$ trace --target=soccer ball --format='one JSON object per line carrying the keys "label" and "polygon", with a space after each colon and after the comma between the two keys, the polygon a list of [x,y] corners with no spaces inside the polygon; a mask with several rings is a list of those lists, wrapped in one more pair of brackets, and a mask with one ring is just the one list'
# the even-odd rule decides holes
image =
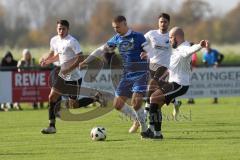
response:
{"label": "soccer ball", "polygon": [[94,127],[91,131],[90,135],[92,140],[97,141],[102,141],[106,139],[106,129],[103,127]]}

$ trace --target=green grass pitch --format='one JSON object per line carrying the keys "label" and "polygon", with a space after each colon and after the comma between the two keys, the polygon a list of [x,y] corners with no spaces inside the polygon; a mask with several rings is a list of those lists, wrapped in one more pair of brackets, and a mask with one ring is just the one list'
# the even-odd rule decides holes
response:
{"label": "green grass pitch", "polygon": [[[33,110],[28,106],[24,106],[24,111],[18,111],[0,112],[0,160],[104,160],[148,160],[161,160],[204,160],[208,159],[219,160],[235,160],[240,159],[240,100],[238,96],[234,98],[219,98],[219,104],[211,104],[211,99],[196,99],[196,104],[192,105],[186,104],[186,100],[183,100],[183,104],[181,108],[181,115],[178,121],[173,121],[171,116],[172,106],[164,106],[162,110],[164,115],[163,130],[164,140],[141,140],[139,133],[129,135],[128,130],[131,125],[131,121],[124,117],[117,112],[113,111],[99,118],[93,120],[81,122],[68,122],[57,119],[57,134],[53,135],[42,135],[40,132],[41,128],[46,127],[47,123],[47,109],[37,110]],[[96,126],[104,126],[107,130],[107,140],[96,142],[90,139],[90,130]]]}

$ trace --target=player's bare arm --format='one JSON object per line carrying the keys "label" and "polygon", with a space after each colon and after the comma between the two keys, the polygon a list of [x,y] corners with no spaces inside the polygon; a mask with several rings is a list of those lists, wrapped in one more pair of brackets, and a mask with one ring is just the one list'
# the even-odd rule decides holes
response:
{"label": "player's bare arm", "polygon": [[84,61],[79,64],[79,67],[82,68],[92,61],[97,58],[103,57],[104,53],[112,51],[116,48],[114,47],[109,46],[106,44],[104,45],[103,45],[100,47],[94,50]]}
{"label": "player's bare arm", "polygon": [[41,62],[40,60],[40,64],[43,68],[44,67],[54,62],[59,60],[59,58],[58,54],[54,54],[54,53],[55,52],[51,51],[46,58],[42,58]]}

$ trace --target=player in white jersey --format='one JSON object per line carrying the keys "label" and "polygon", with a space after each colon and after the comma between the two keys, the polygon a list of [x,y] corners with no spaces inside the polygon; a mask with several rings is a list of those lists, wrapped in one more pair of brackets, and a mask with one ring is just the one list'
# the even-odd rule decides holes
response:
{"label": "player in white jersey", "polygon": [[[159,82],[161,85],[162,81],[166,81],[168,74],[169,62],[170,64],[171,47],[169,41],[169,34],[168,30],[170,22],[170,17],[171,16],[166,13],[161,13],[158,18],[158,29],[149,31],[144,35],[147,41],[146,47],[147,45],[148,49],[148,53],[143,52],[141,55],[142,58],[146,58],[148,57],[150,62],[149,66],[150,72],[150,78],[148,86],[147,98],[145,108],[146,115],[151,110],[149,106],[150,106],[150,97],[153,92],[157,89]],[[134,122],[132,126],[129,130],[130,133],[133,133],[137,131],[139,124],[135,122]],[[181,102],[179,101],[174,100],[174,110],[179,109]],[[154,130],[153,125],[150,119],[149,123],[149,127],[153,132]]]}
{"label": "player in white jersey", "polygon": [[81,85],[81,80],[82,82],[80,71],[78,68],[79,63],[83,60],[82,53],[79,42],[75,38],[68,34],[69,28],[69,24],[67,20],[58,20],[57,23],[57,35],[52,38],[50,42],[50,50],[49,55],[45,58],[43,58],[41,62],[41,66],[45,66],[50,64],[56,61],[59,61],[61,68],[57,78],[55,79],[53,84],[49,96],[49,126],[41,131],[44,134],[49,134],[56,133],[56,129],[55,125],[56,121],[56,115],[55,115],[57,103],[61,100],[62,95],[68,96],[74,100],[76,99]]}
{"label": "player in white jersey", "polygon": [[163,137],[161,133],[162,115],[161,111],[161,107],[165,104],[169,104],[173,99],[186,93],[188,89],[190,84],[191,66],[190,67],[191,58],[192,54],[196,52],[202,48],[202,47],[206,47],[208,45],[208,41],[207,40],[203,40],[198,44],[192,46],[191,47],[189,43],[184,40],[184,33],[182,29],[178,27],[175,27],[171,29],[169,33],[170,43],[173,49],[172,52],[170,59],[169,72],[169,78],[168,82],[164,83],[163,82],[155,92],[151,94],[150,101],[150,107],[153,111],[154,113],[151,118],[154,120],[154,126],[155,130],[154,135],[155,136],[149,135],[149,138],[162,139]]}

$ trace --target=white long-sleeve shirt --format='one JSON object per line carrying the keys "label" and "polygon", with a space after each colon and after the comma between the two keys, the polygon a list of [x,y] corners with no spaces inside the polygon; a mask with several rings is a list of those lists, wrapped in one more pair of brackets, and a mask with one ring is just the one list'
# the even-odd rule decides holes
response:
{"label": "white long-sleeve shirt", "polygon": [[168,32],[164,34],[161,33],[160,30],[151,30],[144,35],[146,39],[149,44],[150,48],[148,51],[148,56],[150,60],[150,63],[156,63],[162,66],[164,66],[168,68],[169,66],[170,57],[171,53],[171,47],[169,41],[169,34]]}
{"label": "white long-sleeve shirt", "polygon": [[172,50],[172,54],[170,58],[169,75],[169,82],[175,82],[179,84],[179,85],[188,86],[190,85],[191,67],[190,69],[191,58],[191,55],[196,52],[200,50],[202,47],[198,44],[191,46],[190,46],[189,42],[185,41],[175,49]]}

